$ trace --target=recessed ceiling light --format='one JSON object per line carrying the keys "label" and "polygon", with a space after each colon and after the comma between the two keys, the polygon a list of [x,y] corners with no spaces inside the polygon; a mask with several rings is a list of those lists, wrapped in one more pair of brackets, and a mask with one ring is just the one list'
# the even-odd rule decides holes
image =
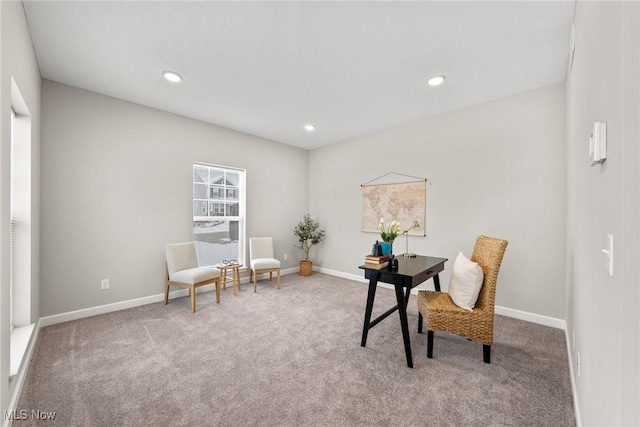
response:
{"label": "recessed ceiling light", "polygon": [[304,129],[310,132],[315,130],[316,126],[313,124],[306,124],[304,127]]}
{"label": "recessed ceiling light", "polygon": [[437,86],[443,83],[446,77],[444,76],[446,75],[437,75],[430,78],[429,77],[428,84],[431,86]]}
{"label": "recessed ceiling light", "polygon": [[173,71],[166,70],[162,73],[165,79],[171,82],[176,83],[181,82],[182,78],[179,74]]}

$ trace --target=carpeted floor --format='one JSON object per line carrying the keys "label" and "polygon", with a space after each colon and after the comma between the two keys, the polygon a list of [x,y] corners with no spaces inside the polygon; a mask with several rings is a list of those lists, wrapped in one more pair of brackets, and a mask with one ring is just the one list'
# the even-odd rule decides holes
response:
{"label": "carpeted floor", "polygon": [[[496,315],[491,365],[482,362],[482,345],[449,334],[435,333],[434,359],[426,359],[426,334],[417,334],[416,296],[411,297],[408,310],[415,369],[407,369],[398,316],[394,314],[370,330],[366,349],[360,346],[367,287],[361,283],[316,273],[307,278],[294,274],[283,276],[280,292],[266,280],[260,281],[256,295],[248,284],[237,297],[229,286],[222,294],[222,303],[217,305],[211,292],[198,294],[198,313],[191,314],[188,297],[170,301],[168,306],[158,303],[42,328],[17,409],[29,412],[26,420],[13,422],[19,426],[442,426],[575,426],[564,331]],[[396,304],[393,291],[379,287],[374,308],[374,317]],[[31,418],[31,411],[56,412],[55,420],[44,421]]]}

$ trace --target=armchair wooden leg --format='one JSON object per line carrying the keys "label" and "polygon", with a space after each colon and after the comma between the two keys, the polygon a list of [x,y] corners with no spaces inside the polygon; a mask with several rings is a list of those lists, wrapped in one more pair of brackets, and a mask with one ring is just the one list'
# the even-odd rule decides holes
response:
{"label": "armchair wooden leg", "polygon": [[196,292],[195,287],[191,286],[189,289],[191,300],[192,312],[195,313],[196,311],[196,301],[195,296],[196,298]]}
{"label": "armchair wooden leg", "polygon": [[253,277],[254,289],[254,293],[257,293],[257,272],[253,272]]}
{"label": "armchair wooden leg", "polygon": [[170,286],[168,281],[166,281],[165,288],[165,295],[164,302],[166,306],[168,304],[169,288]]}
{"label": "armchair wooden leg", "polygon": [[490,364],[491,345],[489,345],[483,344],[483,355],[484,363]]}
{"label": "armchair wooden leg", "polygon": [[280,270],[277,270],[277,288],[279,291],[280,287]]}
{"label": "armchair wooden leg", "polygon": [[428,330],[427,335],[427,358],[433,358],[433,345],[434,331]]}
{"label": "armchair wooden leg", "polygon": [[423,333],[423,317],[421,312],[418,312],[419,317],[418,318],[418,333],[421,334]]}
{"label": "armchair wooden leg", "polygon": [[217,280],[218,281],[215,281],[216,297],[216,301],[219,305],[220,301],[220,289],[221,287],[220,280]]}

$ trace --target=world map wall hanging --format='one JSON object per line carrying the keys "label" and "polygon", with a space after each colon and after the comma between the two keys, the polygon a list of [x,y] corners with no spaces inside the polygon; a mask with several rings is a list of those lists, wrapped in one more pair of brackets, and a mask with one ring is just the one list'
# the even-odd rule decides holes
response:
{"label": "world map wall hanging", "polygon": [[[380,219],[384,219],[387,224],[395,219],[399,222],[401,232],[409,228],[408,235],[421,236],[426,236],[426,179],[420,179],[415,181],[386,183],[373,183],[390,174],[388,174],[362,185],[362,232],[379,232],[378,228]],[[416,221],[420,225],[419,229],[411,228]]]}

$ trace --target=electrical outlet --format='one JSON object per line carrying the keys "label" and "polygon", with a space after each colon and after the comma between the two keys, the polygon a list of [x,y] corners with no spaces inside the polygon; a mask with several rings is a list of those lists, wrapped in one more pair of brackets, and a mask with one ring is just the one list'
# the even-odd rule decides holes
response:
{"label": "electrical outlet", "polygon": [[285,252],[284,257],[285,262],[288,258],[288,256]]}
{"label": "electrical outlet", "polygon": [[101,288],[102,290],[106,290],[109,289],[110,285],[109,279],[102,279],[101,282]]}

